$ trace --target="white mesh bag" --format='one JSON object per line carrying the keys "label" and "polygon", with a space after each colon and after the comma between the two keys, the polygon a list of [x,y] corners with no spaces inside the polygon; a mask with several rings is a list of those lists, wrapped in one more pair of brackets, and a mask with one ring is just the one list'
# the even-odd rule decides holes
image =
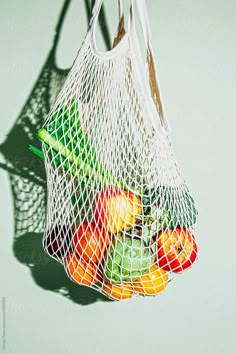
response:
{"label": "white mesh bag", "polygon": [[197,215],[194,201],[180,173],[170,141],[167,124],[163,111],[155,72],[145,0],[136,0],[137,10],[141,23],[147,51],[147,59],[145,64],[141,53],[135,27],[134,3],[131,2],[127,32],[125,31],[122,5],[119,1],[120,13],[120,21],[113,49],[103,53],[96,47],[95,28],[103,0],[96,0],[89,29],[66,81],[42,129],[38,130],[38,136],[41,141],[45,160],[48,187],[47,220],[43,243],[47,253],[63,265],[68,275],[74,282],[95,288],[112,299],[119,300],[130,298],[135,295],[154,296],[164,290],[173,277],[191,266],[197,256],[198,249],[194,235],[194,231]]}

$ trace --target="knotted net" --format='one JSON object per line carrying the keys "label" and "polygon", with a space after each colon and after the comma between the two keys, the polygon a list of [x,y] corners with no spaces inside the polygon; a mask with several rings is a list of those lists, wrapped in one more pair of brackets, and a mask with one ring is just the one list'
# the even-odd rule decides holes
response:
{"label": "knotted net", "polygon": [[197,246],[194,235],[197,213],[194,201],[180,172],[172,147],[158,87],[151,43],[150,31],[145,0],[137,0],[137,13],[141,21],[147,52],[147,60],[144,64],[135,27],[135,14],[133,1],[131,4],[127,32],[124,28],[124,15],[120,1],[120,21],[114,49],[103,53],[97,48],[95,36],[96,23],[103,0],[97,0],[94,5],[93,14],[87,34],[65,83],[52,108],[44,125],[38,132],[39,139],[43,142],[41,151],[34,152],[45,159],[48,189],[46,230],[44,236],[44,248],[51,256],[64,265],[67,274],[74,282],[95,288],[113,299],[119,300],[129,298],[136,294],[145,295],[157,295],[164,289],[175,275],[190,267],[197,257]]}

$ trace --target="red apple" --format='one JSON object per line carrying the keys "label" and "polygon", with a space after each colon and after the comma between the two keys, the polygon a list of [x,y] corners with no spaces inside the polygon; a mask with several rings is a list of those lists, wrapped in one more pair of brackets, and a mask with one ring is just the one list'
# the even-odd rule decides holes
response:
{"label": "red apple", "polygon": [[175,230],[168,229],[160,233],[158,237],[157,244],[158,249],[157,253],[158,259],[158,263],[161,268],[167,271],[171,271],[177,273],[181,272],[191,266],[197,257],[198,249],[194,236],[186,228],[177,227]]}
{"label": "red apple", "polygon": [[104,230],[100,228],[93,222],[89,223],[88,222],[84,222],[76,229],[73,238],[73,243],[75,247],[76,251],[80,258],[87,262],[93,262],[97,264],[102,260],[107,247],[109,242],[109,235]]}
{"label": "red apple", "polygon": [[116,233],[126,228],[131,227],[136,223],[136,217],[141,214],[142,210],[140,198],[132,193],[131,191],[127,191],[119,189],[118,187],[108,186],[101,191],[98,195],[94,207],[94,219],[96,223],[107,231],[112,233]]}

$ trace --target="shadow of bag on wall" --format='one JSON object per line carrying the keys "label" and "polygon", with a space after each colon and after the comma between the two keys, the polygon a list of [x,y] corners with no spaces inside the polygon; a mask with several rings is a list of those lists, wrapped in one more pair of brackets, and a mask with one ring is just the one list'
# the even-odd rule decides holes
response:
{"label": "shadow of bag on wall", "polygon": [[[65,0],[62,8],[56,28],[53,44],[45,62],[33,88],[14,125],[8,134],[5,141],[0,146],[0,151],[4,157],[5,163],[0,163],[0,167],[8,172],[9,176],[14,208],[14,230],[13,253],[17,260],[27,266],[30,270],[35,283],[43,289],[55,292],[64,296],[77,304],[86,305],[91,304],[97,301],[110,301],[105,296],[90,288],[78,285],[69,280],[62,265],[58,263],[47,255],[43,249],[42,242],[46,213],[46,178],[44,164],[28,150],[28,145],[31,144],[40,149],[40,144],[34,133],[41,128],[42,124],[63,84],[70,69],[60,69],[56,64],[56,53],[62,28],[71,0]],[[101,13],[100,24],[106,46],[110,48],[109,32],[107,26],[104,8]],[[92,5],[89,0],[85,0],[88,21],[90,17]]]}

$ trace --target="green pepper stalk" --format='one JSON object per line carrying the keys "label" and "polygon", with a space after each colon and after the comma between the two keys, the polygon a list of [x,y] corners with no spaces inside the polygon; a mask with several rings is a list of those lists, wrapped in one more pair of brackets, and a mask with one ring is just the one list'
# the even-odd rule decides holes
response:
{"label": "green pepper stalk", "polygon": [[[88,175],[93,181],[94,186],[98,182],[103,185],[107,185],[112,184],[118,187],[123,188],[129,188],[125,184],[117,180],[115,177],[108,173],[104,176],[105,175],[98,173],[101,171],[97,171],[87,163],[85,162],[78,156],[68,148],[63,145],[63,143],[54,138],[50,133],[48,133],[46,129],[42,128],[38,132],[37,134],[40,140],[41,140],[48,146],[49,146],[61,156],[67,159],[73,166],[66,168],[72,175],[76,175],[81,178],[84,175]],[[83,171],[83,175],[77,172],[77,167]],[[34,152],[33,149],[30,150]]]}
{"label": "green pepper stalk", "polygon": [[[96,188],[96,186],[93,182],[93,181],[83,174],[79,173],[78,170],[69,165],[67,161],[64,160],[66,159],[57,154],[53,151],[54,150],[50,151],[52,156],[51,160],[50,160],[52,164],[58,167],[63,167],[63,171],[64,170],[68,172],[72,175],[79,178],[83,183],[88,185],[91,187]],[[35,154],[35,155],[44,160],[45,158],[44,154],[42,151],[31,145],[28,146],[29,150]]]}
{"label": "green pepper stalk", "polygon": [[[93,186],[96,188],[98,184],[103,186],[112,185],[125,189],[132,189],[125,183],[117,179],[98,161],[95,150],[91,145],[87,137],[83,132],[80,122],[78,108],[78,102],[74,99],[70,102],[70,106],[64,106],[57,110],[53,115],[47,126],[39,130],[37,134],[38,138],[43,142],[49,156],[50,161],[56,166],[61,167],[87,184],[87,177],[89,180],[89,185]],[[40,158],[44,158],[43,152],[31,146],[30,150]]]}

